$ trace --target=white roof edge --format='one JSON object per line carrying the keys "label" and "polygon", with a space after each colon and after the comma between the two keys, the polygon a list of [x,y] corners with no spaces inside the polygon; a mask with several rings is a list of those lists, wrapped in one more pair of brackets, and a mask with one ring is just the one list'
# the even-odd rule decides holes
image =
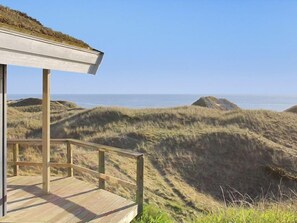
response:
{"label": "white roof edge", "polygon": [[91,50],[68,45],[29,35],[6,29],[0,28],[0,64],[7,64],[40,68],[57,70],[92,74],[96,74],[103,57],[104,53],[96,50]]}

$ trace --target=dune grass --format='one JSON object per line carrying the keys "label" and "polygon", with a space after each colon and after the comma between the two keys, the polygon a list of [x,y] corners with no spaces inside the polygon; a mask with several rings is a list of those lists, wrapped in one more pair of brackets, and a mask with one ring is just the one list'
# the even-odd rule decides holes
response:
{"label": "dune grass", "polygon": [[[297,214],[296,209],[289,208],[287,209],[275,207],[264,209],[259,209],[255,207],[251,208],[240,207],[236,206],[232,206],[213,213],[201,215],[196,220],[190,221],[197,223],[297,223]],[[153,205],[145,205],[143,214],[138,218],[133,221],[133,223],[172,223],[177,222],[170,217],[167,213]]]}
{"label": "dune grass", "polygon": [[[194,222],[202,219],[212,221],[225,217],[231,221],[232,210],[225,209],[224,196],[227,203],[240,197],[248,195],[256,203],[262,195],[266,198],[271,198],[270,202],[279,201],[278,194],[296,191],[297,150],[297,114],[266,111],[247,111],[241,110],[226,112],[192,106],[166,109],[138,109],[106,108],[102,107],[82,110],[70,108],[64,108],[60,106],[52,106],[52,124],[51,129],[53,138],[72,138],[134,150],[145,153],[145,202],[158,207],[155,212],[153,207],[147,207],[140,222],[153,221],[163,217],[162,211],[166,213],[177,222]],[[8,114],[8,134],[10,138],[40,138],[41,113],[37,106],[9,107]],[[120,157],[108,157],[106,170],[111,175],[128,180],[133,180],[135,168],[134,163]],[[95,155],[79,149],[74,152],[74,162],[88,165],[95,170],[98,161]],[[245,216],[259,215],[259,219],[266,217],[261,213],[267,213],[270,217],[274,212],[267,208],[253,207],[249,209],[236,206],[238,212]],[[290,209],[280,209],[279,215],[285,217],[291,213]],[[132,198],[126,189],[121,188],[120,195],[128,198]],[[111,187],[111,191],[119,191],[119,188]],[[231,197],[230,192],[235,191]]]}
{"label": "dune grass", "polygon": [[290,210],[282,210],[273,208],[266,210],[260,210],[249,208],[250,209],[243,208],[239,208],[233,207],[217,213],[211,214],[198,218],[194,223],[297,223],[297,215],[296,211]]}
{"label": "dune grass", "polygon": [[142,215],[133,221],[132,223],[173,223],[174,221],[167,213],[163,211],[159,208],[154,205],[145,205],[144,208]]}

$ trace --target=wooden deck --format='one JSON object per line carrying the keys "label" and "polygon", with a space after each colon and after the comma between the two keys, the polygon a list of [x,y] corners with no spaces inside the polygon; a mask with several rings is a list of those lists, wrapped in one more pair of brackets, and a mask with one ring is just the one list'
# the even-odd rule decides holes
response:
{"label": "wooden deck", "polygon": [[43,222],[57,222],[61,223],[66,222],[110,222],[114,223],[121,222],[130,222],[137,214],[137,204],[107,191],[98,188],[93,185],[71,177],[63,178],[51,178],[51,194],[45,195],[42,190],[42,180],[40,176],[17,176],[8,178],[8,213],[6,217],[0,218],[0,222],[20,222],[24,223]]}

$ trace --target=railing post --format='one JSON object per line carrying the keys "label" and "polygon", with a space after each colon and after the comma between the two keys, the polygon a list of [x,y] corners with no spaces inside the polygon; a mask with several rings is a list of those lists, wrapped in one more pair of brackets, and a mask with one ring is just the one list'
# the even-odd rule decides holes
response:
{"label": "railing post", "polygon": [[18,174],[19,165],[16,164],[17,161],[18,163],[19,157],[18,159],[19,155],[19,144],[17,143],[15,144],[13,144],[13,160],[14,164],[13,167],[13,172],[14,176],[17,176]]}
{"label": "railing post", "polygon": [[[100,151],[99,149],[98,154],[99,167],[98,169],[99,173],[101,173],[105,174],[105,153],[104,151]],[[99,189],[105,189],[105,180],[100,178],[99,179]]]}
{"label": "railing post", "polygon": [[138,215],[142,213],[143,209],[143,199],[144,175],[144,161],[143,156],[139,156],[137,159],[137,171],[136,182],[137,186],[136,197],[136,201],[138,205]]}
{"label": "railing post", "polygon": [[71,165],[70,166],[68,169],[68,177],[73,177],[73,166],[72,168],[73,160],[73,153],[72,149],[71,144],[68,140],[67,142],[67,163]]}
{"label": "railing post", "polygon": [[43,159],[42,157],[43,163],[42,177],[43,179],[43,190],[47,195],[50,191],[50,164],[49,166],[50,160],[50,75],[50,70],[46,69],[43,69],[43,85],[42,106],[42,153]]}

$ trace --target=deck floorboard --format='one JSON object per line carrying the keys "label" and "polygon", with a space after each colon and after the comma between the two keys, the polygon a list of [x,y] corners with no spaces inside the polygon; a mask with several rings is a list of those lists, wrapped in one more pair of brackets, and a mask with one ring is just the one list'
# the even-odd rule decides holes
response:
{"label": "deck floorboard", "polygon": [[137,205],[133,202],[124,198],[104,190],[100,190],[93,185],[74,178],[63,178],[51,177],[51,193],[46,195],[42,192],[41,176],[17,176],[8,178],[8,213],[6,217],[0,218],[0,222],[50,222],[56,223],[73,222],[110,222],[114,223],[121,222],[130,222],[137,214]]}

